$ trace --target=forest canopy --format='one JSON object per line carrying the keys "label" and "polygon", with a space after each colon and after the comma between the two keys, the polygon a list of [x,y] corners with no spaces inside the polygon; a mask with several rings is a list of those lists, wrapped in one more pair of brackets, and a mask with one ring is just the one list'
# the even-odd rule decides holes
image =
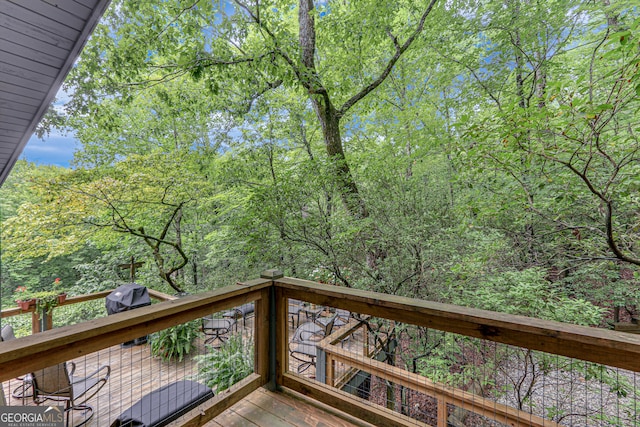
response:
{"label": "forest canopy", "polygon": [[66,81],[65,88],[73,96],[61,115],[50,115],[41,127],[62,126],[82,142],[69,169],[19,162],[1,190],[3,296],[10,297],[19,285],[42,290],[57,276],[77,294],[111,288],[128,274],[117,267],[132,258],[143,263],[137,278],[147,286],[170,292],[199,292],[256,276],[262,269],[277,267],[289,275],[344,286],[587,324],[599,323],[602,310],[624,307],[629,314],[637,314],[640,219],[640,14],[634,1],[437,1],[201,1],[114,0]]}

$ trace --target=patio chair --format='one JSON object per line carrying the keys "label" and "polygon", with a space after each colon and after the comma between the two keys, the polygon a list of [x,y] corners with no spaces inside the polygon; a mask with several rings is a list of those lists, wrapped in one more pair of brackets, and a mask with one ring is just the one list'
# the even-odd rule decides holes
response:
{"label": "patio chair", "polygon": [[337,312],[328,317],[318,317],[313,321],[304,323],[298,327],[294,333],[292,340],[299,342],[319,341],[321,339],[330,334],[334,326],[335,321],[338,315]]}
{"label": "patio chair", "polygon": [[[294,327],[300,323],[300,313],[303,308],[303,304],[302,301],[294,299],[289,299],[288,306],[288,315],[291,319],[292,325]],[[297,322],[295,321],[297,318]]]}
{"label": "patio chair", "polygon": [[236,322],[235,318],[226,318],[218,319],[211,316],[202,317],[202,326],[203,332],[207,337],[204,344],[212,343],[213,348],[219,348],[228,338],[232,328]]}
{"label": "patio chair", "polygon": [[[93,408],[86,403],[99,392],[109,379],[111,369],[109,365],[104,365],[85,377],[74,376],[76,365],[72,362],[64,362],[32,373],[25,379],[31,383],[34,401],[38,406],[48,400],[61,402],[65,400],[66,426],[70,425],[74,410],[85,411],[85,419],[78,426],[83,425],[90,421],[94,414]],[[87,417],[86,412],[91,412]]]}
{"label": "patio chair", "polygon": [[[244,329],[246,323],[246,319],[251,316],[255,314],[255,307],[253,302],[247,303],[237,307],[235,307],[231,310],[224,312],[222,317],[236,319],[242,318],[242,324]],[[237,322],[236,324],[235,324],[237,329]]]}
{"label": "patio chair", "polygon": [[311,367],[315,367],[316,365],[317,350],[315,342],[306,341],[298,341],[292,340],[289,344],[289,351],[290,357],[300,362],[297,368],[297,373],[302,373]]}
{"label": "patio chair", "polygon": [[[26,397],[27,398],[32,397],[31,385],[29,382],[25,381],[25,377],[17,377],[17,381],[22,381],[22,384],[15,388],[11,393],[12,397],[18,399],[22,399],[24,407]],[[10,325],[4,325],[0,331],[0,341],[9,341],[15,339],[14,328]]]}

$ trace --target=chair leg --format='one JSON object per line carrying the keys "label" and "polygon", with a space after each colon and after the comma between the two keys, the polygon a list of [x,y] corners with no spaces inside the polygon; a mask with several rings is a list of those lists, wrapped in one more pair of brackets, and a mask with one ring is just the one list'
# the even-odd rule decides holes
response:
{"label": "chair leg", "polygon": [[86,412],[88,411],[90,412],[89,416],[84,419],[81,423],[73,427],[79,427],[84,425],[90,421],[94,415],[94,411],[92,406],[85,404],[80,404],[82,405],[70,406],[64,411],[67,412],[66,421],[66,426],[69,427],[70,420],[73,418],[73,411],[77,410]]}
{"label": "chair leg", "polygon": [[312,366],[314,366],[314,368],[316,364],[314,359],[313,361],[310,361],[304,362],[299,365],[297,370],[299,374],[304,372]]}
{"label": "chair leg", "polygon": [[[215,348],[219,348],[228,338],[227,334],[231,331],[227,330],[221,333],[220,330],[214,330],[213,332],[209,338],[205,340],[205,344],[211,343],[211,346]],[[215,343],[217,340],[217,344]]]}
{"label": "chair leg", "polygon": [[26,399],[33,396],[33,393],[31,383],[24,378],[18,378],[18,380],[22,380],[22,384],[14,389],[11,394],[14,398],[22,400],[22,404],[24,407]]}

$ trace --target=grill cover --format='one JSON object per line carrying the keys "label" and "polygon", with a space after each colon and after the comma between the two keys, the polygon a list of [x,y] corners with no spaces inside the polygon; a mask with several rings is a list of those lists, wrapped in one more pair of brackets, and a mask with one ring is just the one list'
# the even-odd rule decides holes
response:
{"label": "grill cover", "polygon": [[109,315],[118,313],[144,306],[150,305],[151,303],[147,288],[135,283],[130,283],[121,286],[112,291],[106,298],[106,308]]}

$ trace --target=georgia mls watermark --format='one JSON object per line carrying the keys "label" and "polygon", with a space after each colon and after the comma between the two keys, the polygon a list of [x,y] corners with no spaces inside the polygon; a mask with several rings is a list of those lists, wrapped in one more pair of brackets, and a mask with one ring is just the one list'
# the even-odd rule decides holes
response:
{"label": "georgia mls watermark", "polygon": [[0,406],[0,427],[64,427],[64,407],[58,406]]}

